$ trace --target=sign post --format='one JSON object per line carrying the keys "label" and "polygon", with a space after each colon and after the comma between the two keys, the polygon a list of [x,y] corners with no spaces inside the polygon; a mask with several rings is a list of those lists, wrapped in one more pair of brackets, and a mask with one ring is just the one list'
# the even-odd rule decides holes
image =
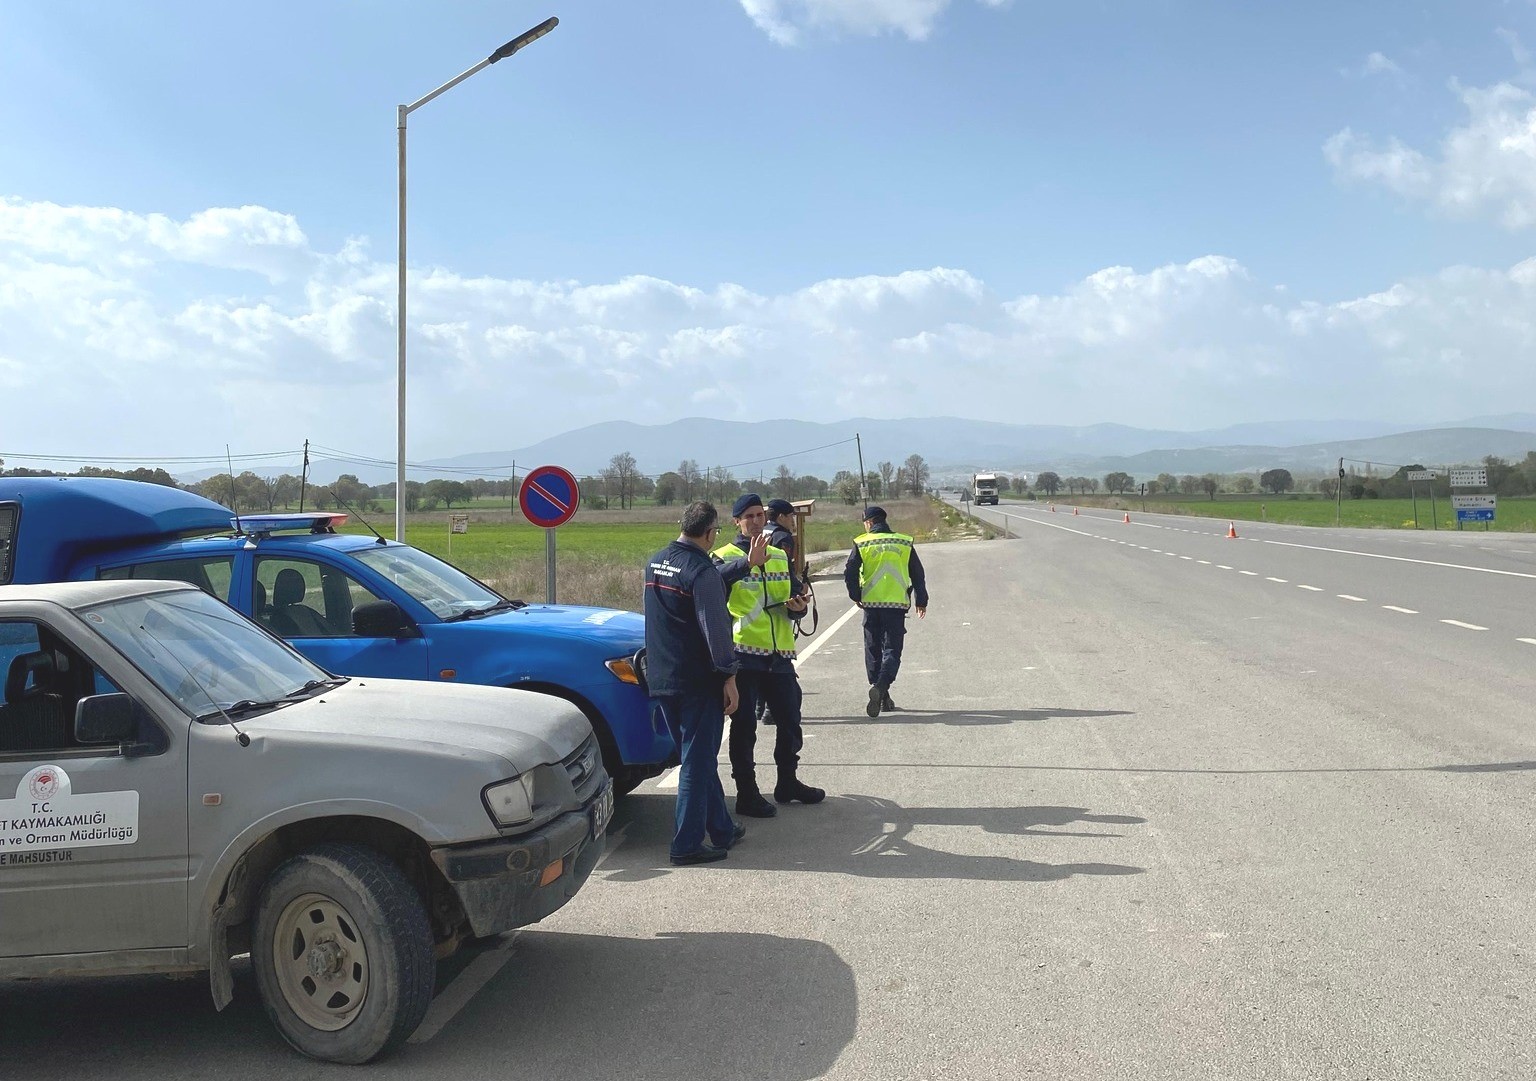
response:
{"label": "sign post", "polygon": [[556,528],[568,521],[575,514],[580,502],[579,488],[576,480],[570,472],[558,466],[549,465],[535,468],[526,475],[519,492],[519,505],[529,522],[544,529],[546,537],[546,602],[553,605],[556,601]]}
{"label": "sign post", "polygon": [[[1489,523],[1495,519],[1496,496],[1490,494],[1478,495],[1458,495],[1453,493],[1451,497],[1459,531],[1466,521],[1482,521],[1486,532]],[[1449,470],[1449,483],[1452,488],[1488,487],[1487,472],[1485,467],[1453,468]]]}
{"label": "sign post", "polygon": [[[1413,486],[1418,482],[1433,482],[1437,477],[1435,470],[1411,470],[1406,474],[1413,500],[1413,511],[1416,531],[1420,526],[1417,505],[1417,489]],[[1431,484],[1432,521],[1434,528],[1438,529],[1437,522],[1433,522],[1435,512],[1433,502],[1433,488]]]}
{"label": "sign post", "polygon": [[451,558],[452,552],[452,537],[456,534],[466,534],[468,530],[469,513],[451,513],[449,517],[450,523],[450,532],[448,540],[448,553]]}

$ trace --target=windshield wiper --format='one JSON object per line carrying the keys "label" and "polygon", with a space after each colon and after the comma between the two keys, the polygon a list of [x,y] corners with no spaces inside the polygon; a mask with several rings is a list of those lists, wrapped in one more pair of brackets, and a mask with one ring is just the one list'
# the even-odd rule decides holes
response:
{"label": "windshield wiper", "polygon": [[301,687],[287,693],[284,697],[288,699],[299,698],[314,690],[327,688],[333,686],[338,686],[346,682],[346,677],[333,677],[326,680],[310,680]]}
{"label": "windshield wiper", "polygon": [[459,621],[474,618],[479,618],[500,611],[517,609],[526,606],[525,602],[504,599],[490,605],[480,608],[472,608],[450,617],[444,622]]}
{"label": "windshield wiper", "polygon": [[274,709],[290,703],[284,700],[260,700],[244,699],[231,704],[222,711],[227,715],[244,714],[261,710]]}

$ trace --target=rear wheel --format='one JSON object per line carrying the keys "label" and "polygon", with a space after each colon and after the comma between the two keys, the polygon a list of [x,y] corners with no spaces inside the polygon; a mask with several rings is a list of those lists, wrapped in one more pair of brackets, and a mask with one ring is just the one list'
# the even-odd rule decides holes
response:
{"label": "rear wheel", "polygon": [[370,848],[330,842],[300,853],[278,867],[264,885],[257,906],[252,959],[263,1003],[275,1026],[290,1044],[310,1057],[345,1064],[361,1064],[401,1044],[418,1026],[431,1002],[435,979],[434,939],[421,899],[395,864]]}

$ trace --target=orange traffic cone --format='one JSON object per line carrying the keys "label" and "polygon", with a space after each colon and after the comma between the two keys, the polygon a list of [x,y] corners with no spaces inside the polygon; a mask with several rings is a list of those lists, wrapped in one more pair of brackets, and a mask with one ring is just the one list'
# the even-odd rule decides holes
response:
{"label": "orange traffic cone", "polygon": [[1123,523],[1129,524],[1131,520],[1128,512],[1125,512],[1123,519]]}
{"label": "orange traffic cone", "polygon": [[1237,539],[1238,536],[1235,530],[1235,524],[1229,520],[1229,528],[1226,537],[1230,539]]}

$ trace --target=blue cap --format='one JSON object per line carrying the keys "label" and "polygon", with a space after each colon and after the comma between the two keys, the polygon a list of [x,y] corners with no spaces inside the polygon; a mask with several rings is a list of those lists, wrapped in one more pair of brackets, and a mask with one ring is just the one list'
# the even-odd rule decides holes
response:
{"label": "blue cap", "polygon": [[739,497],[732,506],[732,517],[739,518],[751,507],[764,505],[759,495],[755,493],[748,493]]}
{"label": "blue cap", "polygon": [[863,520],[870,521],[882,521],[886,520],[887,515],[885,510],[878,506],[869,506],[864,509]]}
{"label": "blue cap", "polygon": [[794,506],[788,501],[781,498],[773,498],[766,505],[766,509],[769,513],[777,515],[782,515],[794,513]]}

